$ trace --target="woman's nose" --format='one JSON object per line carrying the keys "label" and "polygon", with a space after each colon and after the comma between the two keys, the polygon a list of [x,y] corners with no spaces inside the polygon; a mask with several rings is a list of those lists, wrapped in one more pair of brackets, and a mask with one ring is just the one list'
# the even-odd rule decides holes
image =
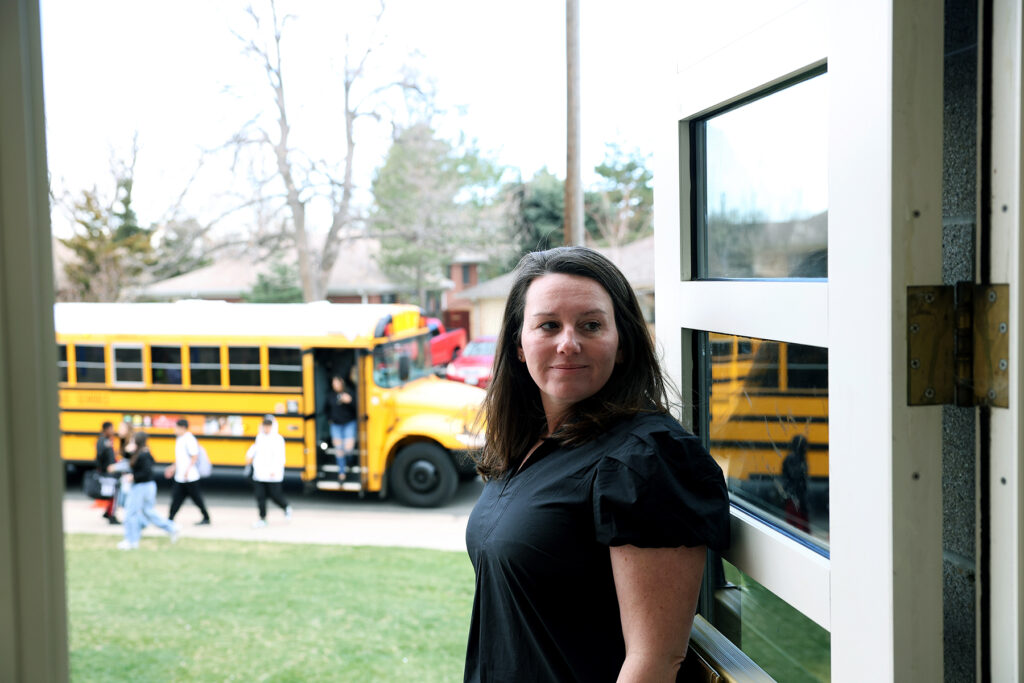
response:
{"label": "woman's nose", "polygon": [[558,341],[557,351],[560,353],[575,353],[579,351],[580,347],[572,328],[565,327]]}

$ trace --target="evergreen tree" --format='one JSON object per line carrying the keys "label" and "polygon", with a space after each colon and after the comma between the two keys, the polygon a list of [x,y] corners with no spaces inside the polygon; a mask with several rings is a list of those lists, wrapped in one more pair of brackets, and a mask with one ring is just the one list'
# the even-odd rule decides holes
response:
{"label": "evergreen tree", "polygon": [[76,226],[71,238],[62,238],[61,242],[70,249],[75,257],[64,266],[71,287],[71,299],[85,301],[121,301],[132,296],[132,288],[140,283],[152,260],[152,230],[139,225],[132,203],[133,180],[130,166],[115,170],[116,189],[114,201],[108,205],[103,202],[97,189],[83,191],[81,198],[72,202],[71,208]]}
{"label": "evergreen tree", "polygon": [[243,300],[250,303],[292,303],[304,301],[302,288],[299,282],[299,276],[296,268],[280,262],[271,264],[270,273],[259,273],[254,287],[243,295]]}
{"label": "evergreen tree", "polygon": [[375,203],[370,232],[380,238],[381,250],[378,259],[382,269],[397,280],[415,286],[419,305],[425,307],[427,290],[438,283],[445,275],[444,270],[457,250],[487,250],[490,232],[480,228],[479,221],[482,209],[490,202],[489,192],[500,176],[500,170],[473,150],[458,150],[449,142],[438,138],[427,123],[419,123],[398,131],[383,164],[377,171],[372,185]]}

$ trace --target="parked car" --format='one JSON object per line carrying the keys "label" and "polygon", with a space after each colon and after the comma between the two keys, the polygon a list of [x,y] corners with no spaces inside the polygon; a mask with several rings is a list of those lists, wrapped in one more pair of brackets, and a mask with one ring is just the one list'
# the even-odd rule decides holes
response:
{"label": "parked car", "polygon": [[427,326],[430,330],[431,336],[430,346],[433,366],[444,366],[457,358],[467,344],[467,335],[466,330],[459,328],[449,330],[445,328],[443,322],[436,318],[427,318]]}
{"label": "parked car", "polygon": [[458,381],[486,389],[492,378],[492,368],[496,345],[496,336],[479,336],[468,344],[460,357],[449,364],[446,369],[446,379]]}

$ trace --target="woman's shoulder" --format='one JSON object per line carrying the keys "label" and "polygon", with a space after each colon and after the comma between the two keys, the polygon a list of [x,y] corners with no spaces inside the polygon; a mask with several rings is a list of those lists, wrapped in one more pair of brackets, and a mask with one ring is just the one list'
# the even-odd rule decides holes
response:
{"label": "woman's shoulder", "polygon": [[607,450],[605,457],[619,462],[629,468],[640,471],[650,471],[657,468],[657,463],[666,460],[676,463],[680,461],[713,462],[698,438],[688,431],[671,414],[651,411],[639,413],[626,419],[615,428],[608,442],[612,447]]}

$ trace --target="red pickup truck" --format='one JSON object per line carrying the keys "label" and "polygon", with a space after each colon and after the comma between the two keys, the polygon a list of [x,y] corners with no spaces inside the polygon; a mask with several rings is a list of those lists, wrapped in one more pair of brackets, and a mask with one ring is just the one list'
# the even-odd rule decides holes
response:
{"label": "red pickup truck", "polygon": [[447,330],[442,322],[436,318],[427,318],[427,325],[431,333],[431,353],[433,366],[445,366],[457,357],[465,347],[467,342],[467,335],[466,330],[459,328]]}

